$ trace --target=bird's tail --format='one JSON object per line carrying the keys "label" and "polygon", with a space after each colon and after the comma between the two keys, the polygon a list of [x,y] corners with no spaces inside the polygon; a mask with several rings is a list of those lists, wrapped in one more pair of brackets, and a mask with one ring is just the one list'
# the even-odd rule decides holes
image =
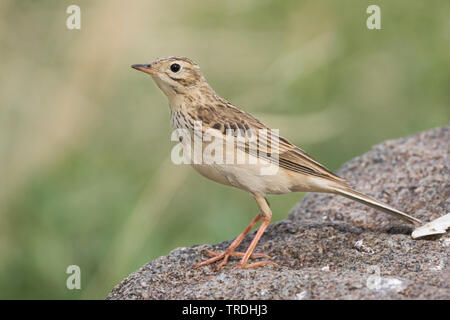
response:
{"label": "bird's tail", "polygon": [[421,224],[420,220],[409,215],[385,204],[371,197],[361,193],[349,187],[345,186],[337,186],[332,188],[333,192],[366,205],[382,211],[395,216],[408,222],[413,224],[416,223]]}

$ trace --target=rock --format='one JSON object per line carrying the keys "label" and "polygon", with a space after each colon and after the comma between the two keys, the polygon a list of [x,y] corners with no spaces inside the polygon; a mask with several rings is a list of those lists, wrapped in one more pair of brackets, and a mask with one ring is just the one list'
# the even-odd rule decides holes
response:
{"label": "rock", "polygon": [[[450,126],[435,129],[397,140],[390,140],[375,146],[367,153],[348,162],[338,171],[338,175],[344,178],[358,190],[374,197],[425,222],[433,220],[449,212],[450,202],[448,201],[450,193]],[[291,212],[287,218],[296,222],[313,220],[318,221],[344,222],[354,226],[373,231],[390,230],[397,232],[405,225],[402,221],[386,214],[353,201],[339,196],[314,193],[309,193]],[[403,231],[409,231],[409,227]]]}
{"label": "rock", "polygon": [[[208,258],[202,251],[207,248],[213,250],[224,250],[232,240],[216,245],[206,245],[175,249],[169,255],[157,258],[130,275],[112,290],[107,299],[450,299],[449,234],[433,240],[413,240],[410,235],[412,227],[386,214],[339,196],[323,194],[308,194],[291,212],[286,220],[270,225],[255,251],[269,254],[278,266],[269,265],[262,268],[243,270],[232,269],[238,261],[233,259],[220,271],[216,271],[212,265],[194,270],[192,266]],[[450,143],[450,126],[424,132],[405,138],[385,142],[372,148],[369,152],[346,163],[337,174],[345,178],[358,190],[375,197],[426,222],[448,213],[450,204]],[[238,249],[244,251],[254,234],[253,232]]]}

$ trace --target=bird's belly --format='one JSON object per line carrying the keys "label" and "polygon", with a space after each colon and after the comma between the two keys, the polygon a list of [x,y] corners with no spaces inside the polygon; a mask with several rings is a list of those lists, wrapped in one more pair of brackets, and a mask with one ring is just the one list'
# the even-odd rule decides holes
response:
{"label": "bird's belly", "polygon": [[232,186],[229,181],[226,177],[221,170],[218,170],[217,166],[213,164],[212,165],[200,164],[192,164],[192,167],[199,173],[203,176],[218,183],[230,186]]}
{"label": "bird's belly", "polygon": [[270,172],[267,174],[261,171],[261,167],[256,165],[236,165],[228,170],[229,179],[236,181],[240,186],[243,189],[255,194],[283,194],[292,192],[291,188],[292,184],[291,177],[283,170],[277,168],[276,172]]}
{"label": "bird's belly", "polygon": [[192,167],[203,176],[218,183],[238,188],[256,194],[282,194],[292,192],[290,188],[292,184],[288,175],[281,170],[272,175],[261,175],[260,168],[255,165],[221,164],[211,164],[207,165],[203,164],[192,164]]}
{"label": "bird's belly", "polygon": [[251,161],[248,157],[246,163],[240,164],[235,162],[231,163],[226,163],[192,164],[192,167],[203,176],[209,179],[222,184],[238,188],[254,194],[264,195],[265,194],[282,194],[294,192],[301,192],[314,191],[313,182],[310,177],[287,170],[260,158],[257,159],[250,155]]}

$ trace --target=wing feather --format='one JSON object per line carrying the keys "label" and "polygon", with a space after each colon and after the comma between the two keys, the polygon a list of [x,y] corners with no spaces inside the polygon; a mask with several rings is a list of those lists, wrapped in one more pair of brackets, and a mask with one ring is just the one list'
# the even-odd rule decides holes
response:
{"label": "wing feather", "polygon": [[254,149],[250,148],[248,140],[242,141],[237,140],[237,147],[247,153],[272,162],[287,170],[301,174],[320,177],[334,181],[343,185],[347,185],[346,181],[334,174],[304,151],[291,143],[285,138],[280,136],[273,131],[256,118],[240,109],[228,103],[225,107],[214,109],[215,116],[213,121],[208,124],[205,129],[209,128],[219,130],[225,138],[228,129],[233,129],[235,133],[245,136],[249,131],[249,129],[254,129],[253,134],[256,133],[257,145],[262,147],[264,151],[256,153]]}

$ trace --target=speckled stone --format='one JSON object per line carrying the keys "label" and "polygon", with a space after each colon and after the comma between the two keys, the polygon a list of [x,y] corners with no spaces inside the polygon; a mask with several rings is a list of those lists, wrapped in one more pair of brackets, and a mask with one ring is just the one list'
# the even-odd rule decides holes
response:
{"label": "speckled stone", "polygon": [[[255,251],[268,253],[279,266],[268,265],[263,268],[244,270],[233,269],[237,262],[234,258],[220,271],[215,271],[214,265],[193,270],[193,265],[209,258],[201,251],[206,248],[222,251],[232,240],[214,246],[206,245],[175,249],[169,255],[157,258],[130,275],[114,288],[106,299],[450,299],[450,270],[449,266],[450,238],[448,234],[434,240],[414,240],[410,237],[411,227],[402,221],[339,196],[320,194],[308,194],[291,212],[286,220],[270,225]],[[339,175],[345,178],[357,189],[409,213],[427,222],[449,212],[450,202],[450,126],[423,132],[409,137],[385,142],[374,147],[369,152],[346,163],[339,171]],[[248,237],[239,249],[244,251],[252,237]]]}

